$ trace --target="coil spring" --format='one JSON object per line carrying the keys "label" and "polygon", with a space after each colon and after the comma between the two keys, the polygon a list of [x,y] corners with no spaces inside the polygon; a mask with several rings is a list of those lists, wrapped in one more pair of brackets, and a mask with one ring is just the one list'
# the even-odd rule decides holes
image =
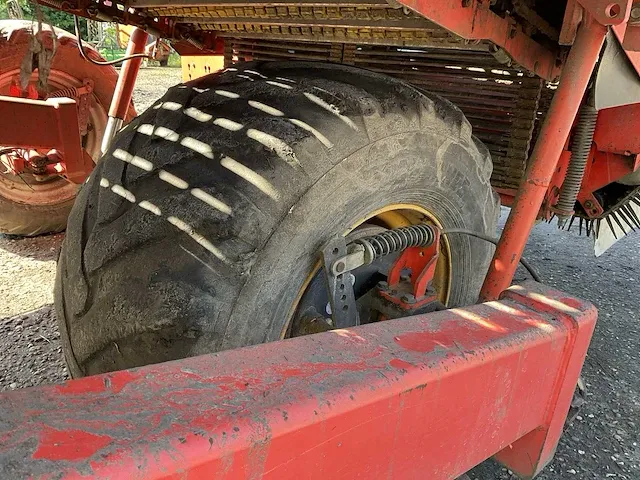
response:
{"label": "coil spring", "polygon": [[80,95],[77,88],[75,87],[71,87],[59,90],[58,90],[49,94],[48,97],[51,98],[59,98],[63,97],[74,98],[78,98]]}
{"label": "coil spring", "polygon": [[364,246],[366,251],[372,256],[371,261],[383,256],[398,252],[411,247],[426,247],[433,243],[435,236],[434,227],[424,224],[411,226],[385,231],[379,234],[359,239],[353,242]]}
{"label": "coil spring", "polygon": [[580,110],[574,137],[571,158],[559,199],[555,207],[558,212],[559,222],[564,223],[569,215],[573,210],[582,181],[589,156],[595,130],[598,113],[595,107],[584,103]]}

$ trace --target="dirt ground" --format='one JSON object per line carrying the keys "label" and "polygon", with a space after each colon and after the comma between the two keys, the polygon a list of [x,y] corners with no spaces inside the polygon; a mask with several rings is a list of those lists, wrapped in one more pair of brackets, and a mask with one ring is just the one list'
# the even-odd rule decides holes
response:
{"label": "dirt ground", "polygon": [[[543,480],[564,479],[640,479],[640,307],[640,235],[636,234],[623,240],[598,259],[593,258],[592,239],[577,235],[578,231],[558,232],[554,225],[540,224],[534,229],[525,256],[537,268],[545,283],[573,295],[592,301],[599,309],[600,317],[583,372],[587,385],[587,404],[563,436],[554,461],[538,478]],[[62,381],[68,376],[64,366],[52,302],[52,287],[55,275],[55,264],[63,234],[24,239],[13,239],[0,236],[0,343],[0,391]],[[179,69],[147,68],[142,71],[133,98],[139,113],[159,97],[166,88],[180,81]],[[471,472],[471,478],[477,480],[511,479],[510,472],[490,462],[486,462]],[[526,278],[525,273],[519,272],[516,282]],[[503,221],[507,212],[504,208]]]}

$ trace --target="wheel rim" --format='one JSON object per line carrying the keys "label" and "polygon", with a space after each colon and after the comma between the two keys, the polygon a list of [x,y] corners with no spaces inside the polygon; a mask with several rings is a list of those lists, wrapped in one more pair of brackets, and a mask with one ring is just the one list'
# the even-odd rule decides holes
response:
{"label": "wheel rim", "polygon": [[[71,200],[75,197],[77,189],[76,185],[57,175],[35,176],[31,174],[13,175],[0,168],[0,196],[17,203],[46,206],[65,202]],[[94,94],[89,111],[87,134],[82,139],[84,147],[95,163],[101,154],[100,145],[107,120],[107,113]],[[59,70],[51,70],[48,81],[50,92],[71,87],[81,87],[83,84],[81,80]],[[8,95],[10,86],[13,79],[19,76],[19,68],[15,68],[0,75],[0,95]],[[29,84],[35,83],[38,75],[34,73],[30,77]]]}
{"label": "wheel rim", "polygon": [[[360,227],[367,225],[376,225],[385,229],[393,229],[423,223],[429,223],[442,229],[441,223],[433,213],[423,207],[413,204],[392,204],[372,212],[357,222],[343,234],[346,236]],[[451,290],[451,278],[452,266],[449,241],[442,235],[440,242],[440,253],[432,283],[438,294],[438,300],[447,306]],[[301,315],[299,308],[301,301],[307,292],[310,286],[321,270],[321,265],[318,261],[303,283],[290,310],[288,318],[281,333],[281,339],[296,335],[291,335],[291,327],[296,317]]]}

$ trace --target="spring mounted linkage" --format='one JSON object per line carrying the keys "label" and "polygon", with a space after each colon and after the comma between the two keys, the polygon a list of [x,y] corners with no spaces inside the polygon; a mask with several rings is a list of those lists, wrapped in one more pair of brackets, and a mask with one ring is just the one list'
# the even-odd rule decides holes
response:
{"label": "spring mounted linkage", "polygon": [[[349,272],[365,265],[369,265],[381,257],[400,252],[412,247],[431,247],[440,236],[435,226],[420,224],[386,231],[379,234],[361,238],[347,244],[345,238],[341,236],[335,237],[324,246],[322,253],[334,325],[338,328],[345,328],[360,324],[353,287],[349,278]],[[392,270],[390,277],[395,274]]]}

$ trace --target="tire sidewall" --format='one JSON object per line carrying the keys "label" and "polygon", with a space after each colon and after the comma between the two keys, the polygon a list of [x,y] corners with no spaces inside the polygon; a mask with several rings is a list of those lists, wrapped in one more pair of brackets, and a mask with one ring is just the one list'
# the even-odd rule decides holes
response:
{"label": "tire sidewall", "polygon": [[[222,349],[281,339],[287,328],[292,306],[302,286],[318,261],[323,244],[335,235],[344,235],[375,212],[394,204],[412,204],[430,211],[444,228],[463,228],[494,235],[499,208],[490,186],[471,182],[471,178],[485,178],[474,171],[477,167],[477,150],[445,135],[416,132],[408,132],[379,140],[354,153],[332,168],[304,194],[278,226],[252,266],[251,275],[239,294],[229,320]],[[493,249],[484,242],[462,236],[454,236],[448,240],[451,250],[452,274],[449,306],[465,305],[476,301],[482,278],[477,271],[486,271]],[[494,221],[487,222],[487,208],[495,208]],[[255,322],[267,322],[267,328],[255,328]]]}

